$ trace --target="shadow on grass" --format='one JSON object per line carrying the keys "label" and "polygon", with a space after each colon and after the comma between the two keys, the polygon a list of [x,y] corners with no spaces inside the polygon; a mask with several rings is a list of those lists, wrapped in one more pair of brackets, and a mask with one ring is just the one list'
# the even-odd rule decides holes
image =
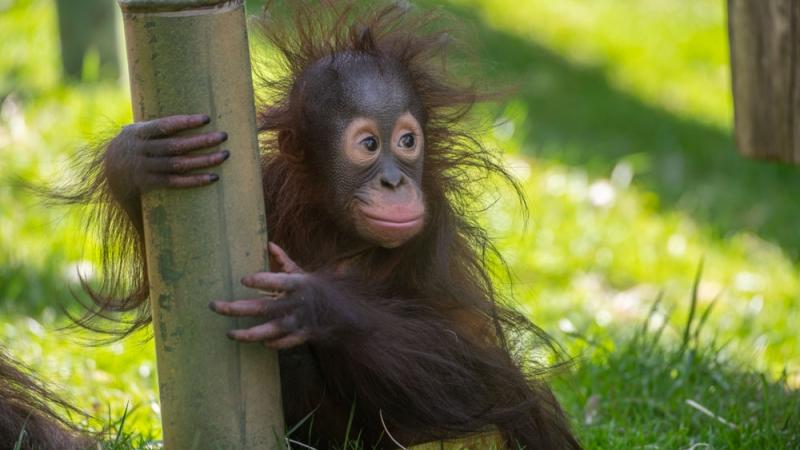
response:
{"label": "shadow on grass", "polygon": [[15,316],[39,316],[47,310],[59,316],[63,315],[65,307],[79,312],[76,300],[76,295],[80,296],[81,288],[75,283],[68,282],[62,273],[63,261],[56,258],[47,261],[46,267],[33,267],[24,265],[12,264],[0,266],[0,318],[5,319]]}
{"label": "shadow on grass", "polygon": [[618,161],[628,161],[636,171],[634,185],[656,193],[663,207],[686,212],[701,224],[708,225],[720,238],[739,231],[749,231],[780,246],[795,261],[800,260],[800,235],[795,227],[800,220],[800,169],[776,164],[747,160],[737,154],[729,131],[682,117],[650,105],[610,84],[602,67],[580,67],[536,43],[491,27],[469,10],[449,7],[456,14],[464,18],[472,35],[470,39],[480,45],[480,61],[491,80],[507,80],[519,86],[513,101],[521,102],[527,111],[524,127],[524,151],[527,155],[583,168],[592,176],[609,176]]}

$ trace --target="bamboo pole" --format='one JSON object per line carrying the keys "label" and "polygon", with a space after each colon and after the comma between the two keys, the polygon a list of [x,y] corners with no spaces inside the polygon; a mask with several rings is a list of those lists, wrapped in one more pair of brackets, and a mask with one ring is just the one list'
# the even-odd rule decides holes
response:
{"label": "bamboo pole", "polygon": [[232,155],[219,169],[220,181],[207,187],[187,190],[159,190],[145,194],[142,199],[151,304],[155,335],[165,449],[172,450],[195,449],[268,449],[281,447],[284,432],[281,405],[277,354],[261,346],[236,344],[225,337],[226,330],[253,324],[215,315],[206,307],[210,300],[243,298],[254,296],[238,282],[244,274],[267,269],[266,226],[255,119],[254,102],[243,0],[118,0],[123,13],[135,120],[139,121],[176,114],[207,113],[213,121],[201,131],[225,130],[229,137],[224,146]]}

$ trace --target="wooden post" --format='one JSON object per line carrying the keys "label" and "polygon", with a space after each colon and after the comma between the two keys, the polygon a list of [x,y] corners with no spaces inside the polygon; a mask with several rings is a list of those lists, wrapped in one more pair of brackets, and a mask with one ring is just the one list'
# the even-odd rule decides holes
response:
{"label": "wooden post", "polygon": [[164,440],[166,450],[203,449],[270,449],[282,446],[284,433],[277,354],[259,345],[241,345],[227,339],[224,333],[232,328],[253,325],[213,314],[207,306],[210,300],[253,297],[240,283],[241,276],[267,268],[266,226],[255,118],[254,101],[243,0],[119,0],[124,20],[134,116],[137,121],[177,114],[207,113],[213,121],[201,131],[222,130],[230,135],[224,146],[232,155],[219,169],[220,181],[207,187],[187,190],[164,190],[147,193],[142,200],[151,302],[156,345]]}
{"label": "wooden post", "polygon": [[120,63],[118,53],[118,30],[114,3],[109,0],[59,0],[56,2],[58,11],[60,41],[63,73],[66,77],[75,80],[83,80],[84,72],[84,66],[87,55],[93,52],[97,59],[97,76],[101,78],[118,79],[120,71]]}
{"label": "wooden post", "polygon": [[800,0],[728,0],[729,25],[735,113],[735,134],[740,153],[750,157],[800,164]]}

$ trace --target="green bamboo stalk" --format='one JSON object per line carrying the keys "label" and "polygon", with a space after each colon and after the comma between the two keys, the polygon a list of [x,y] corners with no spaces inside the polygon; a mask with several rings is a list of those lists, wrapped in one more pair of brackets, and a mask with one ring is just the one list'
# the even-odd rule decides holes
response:
{"label": "green bamboo stalk", "polygon": [[253,297],[239,282],[243,275],[268,268],[266,225],[255,120],[254,101],[243,1],[177,0],[118,0],[123,12],[134,115],[137,122],[175,114],[207,113],[213,120],[202,132],[218,130],[229,133],[225,147],[232,155],[219,169],[220,181],[208,187],[186,190],[159,190],[144,194],[142,202],[158,368],[165,449],[267,449],[280,447],[284,432],[279,383],[279,370],[276,353],[257,345],[240,345],[225,338],[225,331],[253,324],[222,317],[210,312],[207,306],[210,300]]}

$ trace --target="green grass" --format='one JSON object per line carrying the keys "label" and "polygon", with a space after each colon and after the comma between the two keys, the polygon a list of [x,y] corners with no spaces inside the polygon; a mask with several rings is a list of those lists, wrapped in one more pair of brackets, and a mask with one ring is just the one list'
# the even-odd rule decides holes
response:
{"label": "green grass", "polygon": [[[587,448],[711,448],[799,448],[800,341],[795,330],[800,321],[799,232],[800,171],[796,168],[748,161],[736,155],[732,139],[724,2],[707,0],[554,1],[451,0],[444,5],[461,19],[478,48],[480,71],[492,83],[515,84],[518,91],[502,104],[480,108],[481,118],[499,125],[484,137],[505,150],[532,206],[527,229],[506,195],[485,218],[515,274],[514,289],[521,308],[560,340],[576,359],[574,371],[559,378],[555,386]],[[141,336],[102,348],[86,348],[75,334],[55,331],[66,323],[58,305],[71,303],[75,267],[92,268],[92,242],[86,248],[76,212],[46,207],[12,181],[62,177],[66,157],[75,149],[131,120],[127,94],[121,83],[64,84],[59,79],[55,11],[51,2],[43,0],[0,1],[0,293],[0,343],[59,386],[68,398],[101,419],[93,428],[125,416],[125,431],[111,448],[144,448],[146,441],[160,436],[153,349]],[[715,304],[696,340],[682,341],[694,292],[699,312]],[[694,275],[702,258],[706,262],[701,283],[693,290]],[[641,333],[646,320],[651,332]]]}
{"label": "green grass", "polygon": [[631,338],[612,350],[595,343],[584,352],[590,359],[580,365],[566,387],[559,390],[566,408],[580,415],[582,442],[588,449],[661,448],[800,449],[800,435],[797,430],[800,425],[800,393],[789,388],[785,376],[773,380],[741,364],[722,357],[719,343],[697,345],[692,343],[666,344],[656,335],[639,331]]}

